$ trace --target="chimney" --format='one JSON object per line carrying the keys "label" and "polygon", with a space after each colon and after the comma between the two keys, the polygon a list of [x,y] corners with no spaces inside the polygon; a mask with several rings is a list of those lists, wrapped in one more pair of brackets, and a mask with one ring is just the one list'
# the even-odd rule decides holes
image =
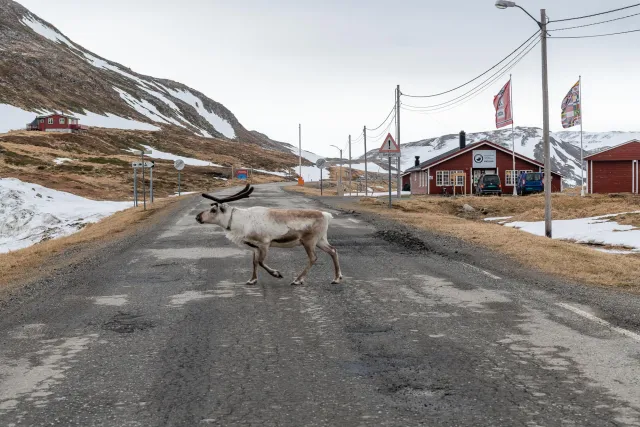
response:
{"label": "chimney", "polygon": [[460,150],[464,149],[466,146],[466,133],[463,131],[461,131],[459,135],[459,140]]}
{"label": "chimney", "polygon": [[415,156],[415,166],[419,166],[420,164],[420,156]]}

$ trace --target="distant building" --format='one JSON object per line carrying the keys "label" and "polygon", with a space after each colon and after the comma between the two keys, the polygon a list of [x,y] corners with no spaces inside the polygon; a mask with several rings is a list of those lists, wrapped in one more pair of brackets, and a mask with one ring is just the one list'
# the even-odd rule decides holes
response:
{"label": "distant building", "polygon": [[37,116],[32,123],[27,124],[26,129],[30,131],[40,131],[55,132],[68,133],[88,130],[88,127],[79,124],[79,119],[74,117],[62,114],[49,114],[51,115]]}
{"label": "distant building", "polygon": [[630,141],[585,157],[584,159],[587,163],[587,180],[588,185],[587,192],[591,194],[596,193],[620,193],[625,192],[639,194],[640,181],[639,177],[640,173],[640,141],[636,140]]}
{"label": "distant building", "polygon": [[[456,181],[456,193],[460,194],[466,186],[467,195],[475,193],[479,177],[484,174],[496,174],[500,177],[503,193],[507,195],[513,193],[513,187],[517,182],[517,178],[521,172],[540,172],[544,170],[544,164],[515,152],[515,172],[513,168],[512,152],[502,146],[486,140],[467,145],[465,133],[461,131],[459,147],[421,163],[417,157],[415,166],[407,170],[402,174],[404,187],[409,182],[412,195],[435,195],[442,194],[445,190],[449,194],[453,193],[454,176]],[[551,192],[562,192],[562,175],[551,170],[552,181],[551,186]]]}

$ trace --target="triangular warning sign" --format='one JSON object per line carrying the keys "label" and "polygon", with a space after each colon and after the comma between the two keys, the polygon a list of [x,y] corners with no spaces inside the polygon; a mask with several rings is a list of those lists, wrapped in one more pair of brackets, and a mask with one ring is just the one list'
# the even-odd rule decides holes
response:
{"label": "triangular warning sign", "polygon": [[385,139],[382,145],[379,150],[380,153],[398,153],[400,152],[400,148],[390,133],[389,133]]}

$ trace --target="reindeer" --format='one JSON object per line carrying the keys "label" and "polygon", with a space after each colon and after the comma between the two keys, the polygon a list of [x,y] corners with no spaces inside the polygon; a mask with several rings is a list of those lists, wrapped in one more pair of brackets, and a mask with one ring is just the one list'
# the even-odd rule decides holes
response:
{"label": "reindeer", "polygon": [[330,255],[334,263],[335,277],[331,284],[339,284],[343,277],[341,271],[337,250],[328,243],[327,236],[328,227],[333,215],[329,213],[317,210],[289,209],[275,209],[263,207],[253,207],[245,209],[231,207],[228,203],[249,197],[254,189],[248,184],[243,190],[231,196],[219,198],[202,193],[203,198],[212,200],[211,208],[196,215],[196,221],[201,224],[212,224],[220,226],[227,230],[226,237],[241,247],[248,246],[253,250],[253,274],[247,285],[255,285],[258,279],[257,274],[258,265],[265,269],[272,277],[283,278],[280,272],[266,265],[265,261],[270,247],[291,248],[302,245],[307,252],[309,263],[291,285],[304,285],[307,274],[317,260],[316,247]]}

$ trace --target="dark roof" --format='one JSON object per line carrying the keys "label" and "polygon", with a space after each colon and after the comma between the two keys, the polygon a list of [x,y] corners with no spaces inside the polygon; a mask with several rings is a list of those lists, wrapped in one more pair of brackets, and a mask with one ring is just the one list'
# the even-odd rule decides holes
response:
{"label": "dark roof", "polygon": [[44,115],[40,115],[36,117],[36,120],[40,119],[47,118],[51,117],[55,115],[67,118],[74,119],[79,119],[77,118],[69,115],[56,113],[51,113],[53,114]]}
{"label": "dark roof", "polygon": [[[456,148],[441,154],[424,162],[420,163],[420,165],[407,169],[403,175],[409,172],[418,171],[430,166],[450,157],[455,157],[456,153],[466,151],[470,148],[486,144],[490,145],[500,150],[508,151],[506,148],[487,140],[483,140],[474,143],[468,144],[462,149],[456,146]],[[544,165],[536,160],[531,159],[516,152],[516,156],[532,163],[544,167]],[[562,176],[561,173],[552,170],[552,173],[558,175]]]}

